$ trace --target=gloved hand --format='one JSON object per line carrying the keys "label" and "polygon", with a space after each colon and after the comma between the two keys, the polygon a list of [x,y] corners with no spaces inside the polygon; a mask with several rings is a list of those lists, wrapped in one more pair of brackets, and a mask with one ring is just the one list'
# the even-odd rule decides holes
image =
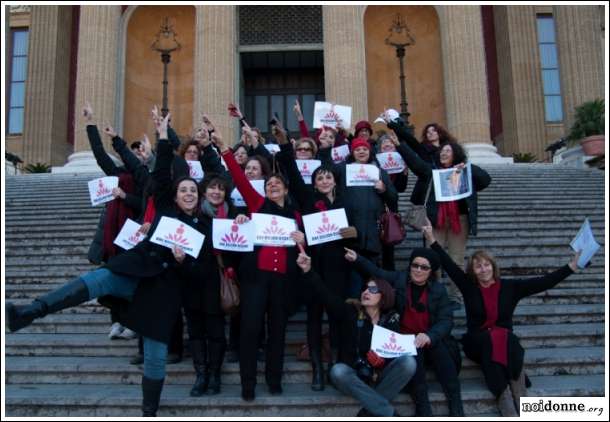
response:
{"label": "gloved hand", "polygon": [[358,234],[357,229],[353,226],[349,226],[347,227],[339,229],[339,233],[343,239],[352,238],[357,238]]}
{"label": "gloved hand", "polygon": [[371,350],[367,353],[367,359],[373,368],[377,369],[382,368],[385,364],[385,359],[379,356],[375,351]]}

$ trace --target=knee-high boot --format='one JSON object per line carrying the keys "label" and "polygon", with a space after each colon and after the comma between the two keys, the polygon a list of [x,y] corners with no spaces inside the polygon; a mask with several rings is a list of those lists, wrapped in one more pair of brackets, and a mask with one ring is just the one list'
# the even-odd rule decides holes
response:
{"label": "knee-high boot", "polygon": [[312,378],[311,389],[314,391],[323,391],[325,387],[325,381],[324,370],[321,357],[321,352],[320,348],[314,350],[310,348],[310,356],[312,368]]}
{"label": "knee-high boot", "polygon": [[142,416],[149,417],[155,417],[159,406],[160,397],[161,393],[163,387],[164,379],[157,380],[148,378],[144,375],[142,378],[142,391],[143,395],[142,406]]}
{"label": "knee-high boot", "polygon": [[419,383],[411,386],[409,393],[410,393],[415,405],[415,416],[422,417],[432,416],[432,410],[428,394],[427,385]]}
{"label": "knee-high boot", "polygon": [[193,363],[196,374],[196,380],[190,392],[190,396],[196,397],[201,396],[208,390],[209,378],[209,373],[206,342],[203,340],[195,339],[190,341],[190,348],[193,359]]}
{"label": "knee-high boot", "polygon": [[441,385],[448,401],[449,415],[454,416],[460,417],[464,416],[463,404],[461,394],[459,379],[456,378],[455,380],[449,381],[445,385]]}
{"label": "knee-high boot", "polygon": [[79,278],[78,278],[47,294],[33,300],[31,304],[22,306],[15,305],[9,302],[6,306],[6,318],[10,332],[19,330],[30,325],[35,319],[43,317],[50,313],[54,313],[64,309],[78,305],[89,300],[89,291],[85,283]]}
{"label": "knee-high boot", "polygon": [[209,367],[211,376],[209,385],[208,394],[212,395],[219,394],[221,389],[221,369],[224,357],[225,347],[225,341],[214,341],[208,340],[209,356]]}

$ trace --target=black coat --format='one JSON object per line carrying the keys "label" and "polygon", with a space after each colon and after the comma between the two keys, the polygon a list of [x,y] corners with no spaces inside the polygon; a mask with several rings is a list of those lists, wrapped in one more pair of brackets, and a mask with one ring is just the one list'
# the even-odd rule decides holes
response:
{"label": "black coat", "polygon": [[[418,192],[418,196],[410,198],[413,204],[424,204],[427,190],[430,184],[430,191],[426,206],[428,217],[433,226],[436,226],[438,211],[438,205],[435,198],[434,187],[432,172],[434,168],[431,164],[423,160],[407,145],[401,142],[397,149],[405,161],[407,165],[418,177],[414,190]],[[487,172],[478,166],[471,164],[472,174],[473,190],[472,195],[458,201],[461,210],[464,209],[467,214],[469,225],[469,233],[473,236],[477,234],[477,221],[478,211],[477,192],[486,188],[491,182],[491,178]]]}
{"label": "black coat", "polygon": [[[462,339],[464,353],[471,359],[482,364],[488,386],[493,393],[498,395],[505,389],[508,382],[504,372],[491,372],[495,368],[486,364],[490,362],[491,348],[491,340],[487,330],[481,328],[486,320],[486,312],[482,294],[478,285],[475,281],[469,279],[467,275],[451,258],[436,241],[430,246],[440,257],[442,266],[452,280],[462,293],[466,310],[467,330]],[[523,366],[524,350],[520,344],[517,336],[512,332],[514,311],[519,301],[523,298],[544,291],[553,287],[573,273],[569,266],[565,265],[557,270],[544,276],[525,279],[519,279],[501,280],[499,295],[497,326],[509,329],[508,354],[508,374],[513,379],[517,378]]]}

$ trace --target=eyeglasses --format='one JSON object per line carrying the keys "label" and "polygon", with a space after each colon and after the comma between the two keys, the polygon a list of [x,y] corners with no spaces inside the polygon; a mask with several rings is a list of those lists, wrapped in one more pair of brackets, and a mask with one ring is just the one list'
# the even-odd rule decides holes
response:
{"label": "eyeglasses", "polygon": [[415,263],[411,263],[410,267],[414,269],[419,269],[423,271],[427,271],[431,270],[431,267],[427,265],[423,265]]}
{"label": "eyeglasses", "polygon": [[305,152],[311,152],[314,151],[310,148],[296,148],[296,151]]}
{"label": "eyeglasses", "polygon": [[381,292],[380,291],[379,287],[375,285],[370,285],[372,286],[367,286],[367,290],[371,293],[373,294],[377,294]]}

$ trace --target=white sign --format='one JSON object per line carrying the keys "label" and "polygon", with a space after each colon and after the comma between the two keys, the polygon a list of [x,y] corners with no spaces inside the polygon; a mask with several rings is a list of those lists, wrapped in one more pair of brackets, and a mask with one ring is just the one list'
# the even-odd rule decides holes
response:
{"label": "white sign", "polygon": [[371,342],[371,349],[382,358],[395,358],[405,355],[417,356],[417,351],[415,345],[415,335],[405,335],[399,334],[375,324],[373,331]]}
{"label": "white sign", "polygon": [[377,166],[369,164],[348,164],[346,167],[346,186],[374,186],[376,182],[380,179],[379,169]]}
{"label": "white sign", "polygon": [[201,165],[200,161],[192,160],[186,160],[187,163],[189,167],[189,176],[194,179],[199,183],[203,178],[204,176],[204,172]]}
{"label": "white sign", "polygon": [[[394,109],[387,109],[385,112],[389,118],[390,121],[394,121],[400,117],[399,112]],[[384,113],[383,113],[373,122],[376,123],[384,123],[386,122],[384,118]]]}
{"label": "white sign", "polygon": [[[235,187],[231,194],[231,199],[233,200],[233,204],[237,207],[246,207],[247,205],[240,191]],[[264,180],[250,180],[250,183],[259,194],[264,197],[265,195]]]}
{"label": "white sign", "polygon": [[312,184],[312,175],[315,170],[321,165],[321,160],[306,160],[296,159],[295,161],[305,184]]}
{"label": "white sign", "polygon": [[93,206],[108,202],[113,200],[112,190],[118,186],[119,177],[113,176],[107,176],[105,177],[99,178],[88,182],[88,187],[90,195],[91,202]]}
{"label": "white sign", "polygon": [[342,207],[341,209],[338,209],[320,212],[303,216],[303,222],[307,240],[309,245],[315,245],[341,239],[339,232],[342,228],[348,227],[348,223],[345,211]]}
{"label": "white sign", "polygon": [[571,241],[570,245],[574,251],[582,251],[581,255],[578,261],[577,266],[582,269],[586,267],[587,264],[599,249],[600,245],[596,241],[593,234],[588,217],[581,226],[575,238]]}
{"label": "white sign", "polygon": [[174,245],[182,248],[185,253],[197,258],[204,242],[205,236],[201,233],[188,225],[177,219],[163,216],[159,222],[155,231],[149,241],[166,247],[172,249]]}
{"label": "white sign", "polygon": [[340,163],[346,160],[347,158],[350,154],[349,146],[347,145],[340,145],[342,146],[332,148],[331,152],[331,156],[334,163]]}
{"label": "white sign", "polygon": [[380,153],[376,155],[377,160],[379,163],[381,168],[385,170],[389,174],[401,173],[406,169],[406,165],[401,155],[397,152],[387,152],[385,153]]}
{"label": "white sign", "polygon": [[342,127],[347,128],[351,127],[351,116],[352,108],[348,106],[334,105],[328,102],[323,102],[315,101],[314,107],[313,128],[320,128],[324,126],[335,128],[337,127],[337,121],[341,119]]}
{"label": "white sign", "polygon": [[295,246],[296,244],[289,235],[298,229],[297,228],[295,220],[274,215],[258,213],[252,213],[251,220],[254,224],[255,228],[255,244],[259,245],[276,246]]}
{"label": "white sign", "polygon": [[139,231],[141,225],[132,220],[128,218],[125,222],[119,233],[115,239],[113,243],[122,248],[128,250],[134,247],[146,237],[146,235]]}
{"label": "white sign", "polygon": [[462,169],[451,168],[439,170],[433,170],[433,178],[435,193],[436,202],[442,202],[453,201],[469,197],[472,193],[472,172],[470,162]]}
{"label": "white sign", "polygon": [[239,252],[248,252],[253,251],[254,245],[254,226],[251,221],[243,224],[237,224],[231,219],[213,219],[213,245],[215,249]]}
{"label": "white sign", "polygon": [[271,144],[264,144],[264,147],[270,152],[268,153],[274,154],[278,152],[280,152],[280,146],[277,144],[269,143]]}

